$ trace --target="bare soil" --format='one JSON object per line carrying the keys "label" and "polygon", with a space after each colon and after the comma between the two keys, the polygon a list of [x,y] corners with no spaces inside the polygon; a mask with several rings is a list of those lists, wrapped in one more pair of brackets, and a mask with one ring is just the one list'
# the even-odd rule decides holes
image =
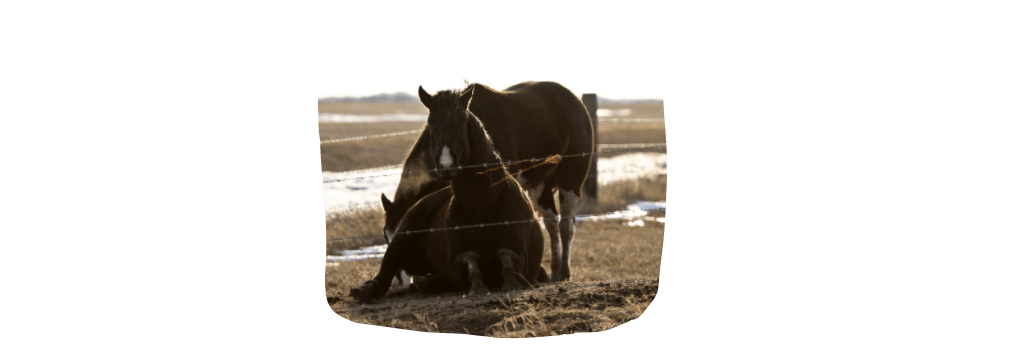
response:
{"label": "bare soil", "polygon": [[[329,304],[336,313],[354,322],[421,331],[460,333],[498,337],[531,337],[606,330],[639,317],[654,298],[657,291],[665,224],[647,221],[643,227],[632,227],[623,221],[578,222],[571,258],[572,281],[559,283],[540,283],[533,290],[505,293],[495,292],[486,296],[469,297],[463,292],[423,295],[409,291],[408,286],[396,286],[372,304],[360,304],[349,296],[349,291],[375,276],[382,259],[342,262],[335,266],[325,268],[325,294]],[[550,270],[550,252],[547,247],[541,263],[545,269]],[[665,216],[661,212],[651,216]]]}
{"label": "bare soil", "polygon": [[328,297],[336,313],[355,322],[411,330],[430,332],[457,333],[498,337],[536,337],[585,332],[604,331],[638,318],[650,304],[657,294],[659,283],[657,278],[624,281],[579,283],[573,282],[539,284],[533,290],[504,293],[494,293],[484,296],[467,296],[463,293],[452,293],[437,297],[406,299],[410,296],[405,289],[389,296],[390,300],[378,304],[340,305],[341,297]]}

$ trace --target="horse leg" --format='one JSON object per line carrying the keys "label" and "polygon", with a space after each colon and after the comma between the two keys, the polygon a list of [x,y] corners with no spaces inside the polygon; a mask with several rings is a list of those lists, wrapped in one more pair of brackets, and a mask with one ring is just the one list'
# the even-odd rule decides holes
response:
{"label": "horse leg", "polygon": [[490,292],[483,282],[483,275],[479,269],[478,262],[479,254],[473,251],[469,251],[458,254],[456,262],[460,268],[463,263],[467,268],[467,280],[471,283],[469,293],[470,296],[479,295],[484,295]]}
{"label": "horse leg", "polygon": [[502,269],[503,285],[501,289],[503,291],[509,291],[524,290],[528,289],[520,283],[517,278],[521,275],[517,271],[517,269],[523,269],[523,261],[520,255],[509,249],[503,248],[496,252],[496,254],[502,263]]}
{"label": "horse leg", "polygon": [[389,271],[385,272],[383,265],[381,271],[375,278],[367,281],[361,286],[351,289],[349,295],[359,301],[364,303],[368,303],[372,300],[385,294],[390,288],[394,273]]}
{"label": "horse leg", "polygon": [[544,190],[545,184],[544,182],[531,191],[537,196],[537,202],[535,206],[543,219],[543,223],[550,237],[551,249],[551,263],[552,281],[558,281],[563,280],[560,276],[560,269],[562,254],[560,219],[554,197],[555,186]]}
{"label": "horse leg", "polygon": [[367,281],[361,286],[351,289],[349,295],[359,301],[364,303],[368,303],[373,299],[381,296],[389,290],[393,279],[402,268],[403,261],[402,256],[407,254],[408,249],[412,247],[411,242],[406,238],[402,238],[391,242],[385,254],[379,271],[377,275],[374,279]]}
{"label": "horse leg", "polygon": [[561,241],[562,247],[561,260],[558,278],[556,270],[553,273],[553,280],[561,281],[570,279],[570,252],[574,236],[575,236],[574,216],[577,212],[580,201],[579,193],[561,189],[560,196],[561,214],[566,217],[562,219],[560,226]]}

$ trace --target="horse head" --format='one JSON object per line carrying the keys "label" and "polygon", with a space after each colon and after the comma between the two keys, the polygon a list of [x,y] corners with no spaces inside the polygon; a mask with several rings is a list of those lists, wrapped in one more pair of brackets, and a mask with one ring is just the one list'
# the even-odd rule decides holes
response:
{"label": "horse head", "polygon": [[468,108],[471,102],[474,88],[469,88],[462,92],[448,91],[442,91],[433,96],[428,93],[420,86],[418,91],[421,102],[429,109],[427,124],[429,130],[431,151],[437,174],[442,179],[448,180],[456,176],[469,157],[469,146],[467,130],[467,121],[469,117]]}

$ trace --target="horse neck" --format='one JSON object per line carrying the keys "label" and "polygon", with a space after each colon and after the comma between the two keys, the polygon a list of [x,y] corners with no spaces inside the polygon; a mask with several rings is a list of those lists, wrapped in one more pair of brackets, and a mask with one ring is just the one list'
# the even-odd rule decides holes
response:
{"label": "horse neck", "polygon": [[501,167],[502,161],[494,150],[493,145],[486,136],[481,123],[473,117],[469,117],[467,129],[468,135],[469,156],[466,165],[490,164],[490,170],[483,167],[463,169],[450,181],[454,192],[455,201],[464,206],[468,210],[488,208],[502,203],[500,199],[509,198],[511,190],[518,191],[514,186],[513,180],[506,179],[509,175],[506,169]]}
{"label": "horse neck", "polygon": [[435,167],[430,155],[429,128],[424,128],[404,163],[403,168],[403,175],[398,184],[394,198],[394,204],[403,212],[423,197],[442,188],[447,187],[449,183],[445,180],[441,180],[431,172]]}

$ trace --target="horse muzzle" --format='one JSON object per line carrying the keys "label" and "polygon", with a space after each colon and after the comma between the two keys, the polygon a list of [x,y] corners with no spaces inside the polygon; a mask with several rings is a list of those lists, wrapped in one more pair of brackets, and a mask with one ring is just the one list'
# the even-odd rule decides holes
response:
{"label": "horse muzzle", "polygon": [[450,168],[437,168],[436,172],[439,178],[443,180],[449,180],[455,177],[459,173],[461,169],[458,167],[454,167]]}

